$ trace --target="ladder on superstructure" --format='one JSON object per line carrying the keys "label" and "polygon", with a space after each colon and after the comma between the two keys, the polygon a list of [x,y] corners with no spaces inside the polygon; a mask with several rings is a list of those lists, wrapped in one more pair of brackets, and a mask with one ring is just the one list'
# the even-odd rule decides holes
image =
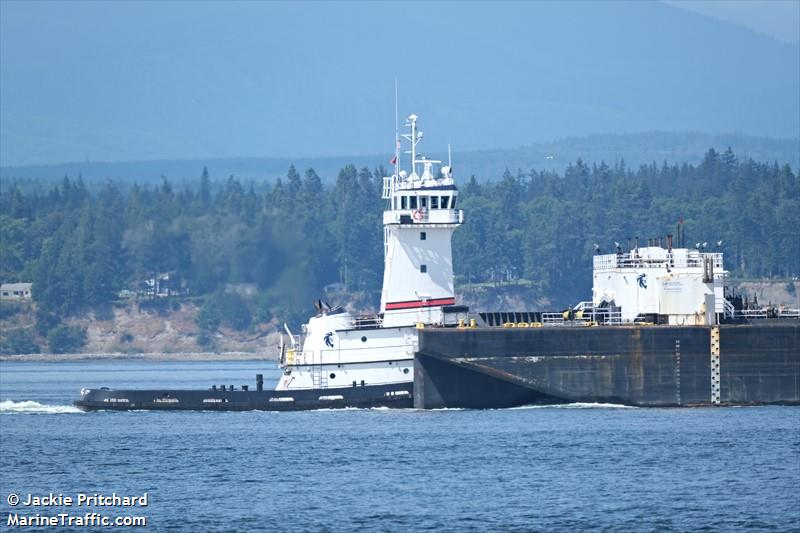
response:
{"label": "ladder on superstructure", "polygon": [[311,370],[312,384],[312,389],[318,389],[327,388],[328,382],[328,377],[323,373],[321,365],[320,366],[314,365]]}

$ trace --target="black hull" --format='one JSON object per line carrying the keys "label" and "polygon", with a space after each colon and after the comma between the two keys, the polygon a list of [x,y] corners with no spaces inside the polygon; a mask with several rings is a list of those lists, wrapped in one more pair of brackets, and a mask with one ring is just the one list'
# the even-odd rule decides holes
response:
{"label": "black hull", "polygon": [[83,410],[115,410],[119,411],[138,410],[187,411],[247,411],[251,410],[274,411],[294,411],[345,408],[373,408],[377,407],[412,408],[413,384],[409,383],[355,387],[282,391],[264,390],[260,391],[242,390],[132,390],[92,389],[73,404]]}
{"label": "black hull", "polygon": [[[421,329],[419,350],[415,355],[415,408],[500,408],[540,403],[590,402],[658,407],[671,406],[783,404],[800,404],[800,321],[712,327],[682,327],[662,326],[640,327],[549,327],[541,328]],[[712,329],[718,331],[718,358],[712,355]]]}

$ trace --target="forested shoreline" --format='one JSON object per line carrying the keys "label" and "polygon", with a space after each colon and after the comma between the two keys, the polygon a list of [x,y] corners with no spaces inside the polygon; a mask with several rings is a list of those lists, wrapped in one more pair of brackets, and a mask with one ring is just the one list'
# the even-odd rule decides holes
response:
{"label": "forested shoreline", "polygon": [[[380,181],[385,169],[342,167],[334,183],[326,186],[312,168],[300,173],[292,165],[285,178],[270,184],[231,178],[216,181],[204,170],[195,183],[174,185],[165,177],[159,186],[112,183],[89,187],[79,178],[68,178],[48,188],[10,181],[0,188],[0,282],[33,282],[38,334],[45,336],[58,329],[65,318],[118,302],[121,294],[135,295],[144,281],[167,272],[181,284],[178,298],[193,298],[203,306],[198,319],[199,335],[208,335],[223,325],[246,330],[254,321],[299,320],[309,314],[309,303],[328,290],[367,307],[377,307],[382,276],[382,245]],[[729,149],[721,153],[711,149],[699,165],[652,164],[629,170],[623,162],[588,164],[579,159],[562,174],[551,171],[510,171],[490,182],[462,176],[458,181],[466,223],[455,233],[453,247],[457,286],[512,280],[529,284],[559,306],[588,297],[591,286],[591,259],[595,246],[610,252],[615,243],[637,236],[641,241],[675,232],[675,224],[682,219],[688,243],[703,242],[725,253],[726,267],[738,278],[790,278],[800,275],[800,183],[791,166],[740,159]]]}

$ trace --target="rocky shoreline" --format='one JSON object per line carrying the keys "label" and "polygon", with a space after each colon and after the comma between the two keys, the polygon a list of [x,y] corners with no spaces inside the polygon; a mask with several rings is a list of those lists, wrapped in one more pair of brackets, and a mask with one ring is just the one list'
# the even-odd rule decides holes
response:
{"label": "rocky shoreline", "polygon": [[[103,313],[90,312],[82,316],[69,318],[65,324],[79,328],[86,332],[86,342],[79,353],[64,354],[48,353],[17,355],[0,355],[0,361],[62,361],[97,360],[185,361],[238,360],[277,360],[280,326],[274,322],[256,323],[243,332],[221,327],[207,337],[207,342],[201,344],[197,320],[199,309],[195,303],[185,302],[174,304],[159,312],[132,303],[116,306]],[[552,309],[554,304],[532,285],[523,283],[495,286],[485,284],[460,287],[459,302],[473,309],[502,309],[516,311]],[[800,307],[800,281],[731,280],[731,284],[750,298],[757,298],[759,303]],[[0,320],[0,340],[12,330],[35,332],[34,304],[29,303]],[[47,349],[47,339],[32,334],[36,342],[33,351]]]}
{"label": "rocky shoreline", "polygon": [[[216,358],[263,359],[273,359],[277,357],[278,332],[274,323],[257,323],[243,332],[223,327],[208,335],[205,343],[199,342],[200,333],[195,320],[200,309],[192,302],[183,302],[160,312],[141,307],[133,303],[115,306],[102,313],[90,312],[64,320],[67,326],[78,328],[85,332],[85,343],[80,350],[70,354],[48,353],[17,355],[9,355],[8,351],[0,351],[0,360],[16,360],[20,358],[36,358],[41,361],[47,360],[96,359],[186,360],[204,360]],[[48,339],[35,333],[35,306],[27,302],[0,322],[0,332],[5,333],[16,330],[28,332],[37,347],[44,352],[48,346]]]}
{"label": "rocky shoreline", "polygon": [[92,353],[58,354],[45,353],[41,354],[7,355],[0,355],[0,362],[54,362],[77,361],[92,361],[96,360],[111,361],[251,361],[277,361],[277,351],[270,351],[266,352],[225,352],[215,353],[211,352],[169,353],[158,352],[150,353]]}

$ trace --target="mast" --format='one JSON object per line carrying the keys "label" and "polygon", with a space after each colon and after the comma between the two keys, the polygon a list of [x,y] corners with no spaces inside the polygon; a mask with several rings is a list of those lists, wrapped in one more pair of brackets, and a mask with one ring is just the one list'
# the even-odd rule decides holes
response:
{"label": "mast", "polygon": [[395,78],[395,147],[394,164],[395,168],[394,175],[399,177],[399,168],[400,166],[399,155],[401,143],[400,144],[399,123],[398,93],[398,85],[397,78]]}
{"label": "mast", "polygon": [[411,150],[405,152],[411,154],[411,173],[409,177],[412,179],[418,179],[416,172],[416,166],[417,162],[416,157],[416,144],[421,140],[422,132],[417,132],[416,125],[417,115],[413,114],[408,116],[406,126],[409,126],[411,130],[410,134],[403,134],[402,137],[409,141],[411,146]]}

